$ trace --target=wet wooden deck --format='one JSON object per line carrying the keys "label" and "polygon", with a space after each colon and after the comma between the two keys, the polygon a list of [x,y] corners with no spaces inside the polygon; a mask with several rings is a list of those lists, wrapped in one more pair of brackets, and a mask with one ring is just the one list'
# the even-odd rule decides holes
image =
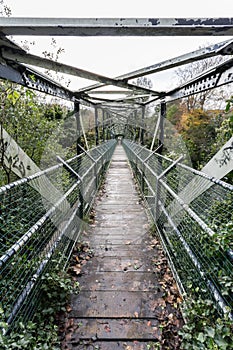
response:
{"label": "wet wooden deck", "polygon": [[83,239],[89,242],[90,248],[94,250],[94,256],[83,263],[81,275],[78,279],[81,290],[79,296],[72,295],[71,310],[67,316],[71,326],[67,334],[63,349],[91,349],[112,350],[119,349],[130,350],[157,349],[155,345],[162,340],[161,329],[161,315],[166,305],[164,298],[164,290],[159,282],[153,263],[160,258],[156,245],[151,244],[150,225],[147,215],[139,196],[122,146],[118,145],[114,153],[107,175],[102,195],[97,199],[95,207],[95,221],[89,228]]}

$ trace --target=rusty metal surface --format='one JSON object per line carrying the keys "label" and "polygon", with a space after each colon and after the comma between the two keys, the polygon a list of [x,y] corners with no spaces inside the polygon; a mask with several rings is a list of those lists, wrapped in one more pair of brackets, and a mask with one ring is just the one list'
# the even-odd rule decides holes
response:
{"label": "rusty metal surface", "polygon": [[159,36],[164,35],[169,36],[178,35],[182,36],[195,35],[233,35],[233,18],[28,18],[12,17],[10,18],[0,18],[0,31],[6,35],[30,35],[72,36]]}
{"label": "rusty metal surface", "polygon": [[[82,69],[27,53],[4,36],[9,35],[40,35],[85,36],[92,35],[99,36],[103,35],[114,36],[168,36],[173,35],[185,36],[210,35],[229,36],[233,35],[233,18],[227,18],[112,18],[89,18],[84,19],[76,18],[4,18],[0,19],[0,39],[1,55],[0,59],[5,63],[2,65],[0,75],[5,79],[15,81],[30,88],[45,92],[55,96],[72,100],[82,100],[83,104],[109,107],[116,102],[122,109],[129,101],[134,108],[158,101],[163,98],[169,101],[199,93],[203,91],[221,86],[232,82],[232,62],[229,62],[229,66],[220,66],[208,76],[203,75],[196,77],[196,81],[188,81],[185,86],[180,86],[171,91],[157,91],[130,83],[131,79],[166,70],[199,60],[219,55],[231,55],[233,51],[232,40],[221,42],[156,64],[113,78]],[[31,81],[27,73],[28,67],[23,68],[22,63],[40,67],[98,82],[99,83],[82,88],[77,91],[70,91],[64,87],[58,87],[56,82],[50,81],[46,77],[40,78],[40,73],[36,73],[36,82]],[[108,98],[94,96],[100,91],[92,91],[104,85],[111,85],[127,89],[119,100],[115,96]],[[118,118],[116,124],[121,128],[124,123]],[[26,81],[22,81],[22,68],[25,72]],[[142,101],[139,92],[146,101]],[[5,67],[6,62],[10,67]]]}

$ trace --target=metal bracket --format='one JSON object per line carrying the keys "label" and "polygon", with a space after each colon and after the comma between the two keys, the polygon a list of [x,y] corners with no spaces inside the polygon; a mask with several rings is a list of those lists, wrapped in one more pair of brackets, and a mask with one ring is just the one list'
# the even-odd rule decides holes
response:
{"label": "metal bracket", "polygon": [[87,152],[89,151],[87,151],[79,144],[80,149],[95,163],[97,163],[97,161]]}
{"label": "metal bracket", "polygon": [[160,144],[144,161],[145,162],[147,162],[163,145],[164,144]]}
{"label": "metal bracket", "polygon": [[175,161],[167,168],[158,176],[158,180],[159,180],[165,175],[172,170],[173,167],[181,161],[184,157],[183,155],[181,156]]}
{"label": "metal bracket", "polygon": [[70,165],[59,156],[57,156],[57,160],[62,163],[67,170],[74,175],[81,181],[82,181],[82,178]]}
{"label": "metal bracket", "polygon": [[147,145],[143,146],[138,152],[135,152],[135,155],[139,155],[143,149],[144,150],[146,147],[147,149]]}

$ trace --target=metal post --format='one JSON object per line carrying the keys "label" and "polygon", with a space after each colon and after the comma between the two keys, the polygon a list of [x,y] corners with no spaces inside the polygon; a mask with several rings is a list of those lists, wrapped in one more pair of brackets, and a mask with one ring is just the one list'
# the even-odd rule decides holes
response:
{"label": "metal post", "polygon": [[96,147],[99,143],[99,136],[98,121],[98,107],[95,106],[95,139]]}
{"label": "metal post", "polygon": [[61,163],[62,163],[64,167],[69,173],[77,178],[79,182],[79,216],[82,220],[84,216],[84,209],[85,205],[84,198],[84,190],[83,185],[82,178],[68,163],[64,161],[61,157],[57,156],[57,160]]}
{"label": "metal post", "polygon": [[[166,102],[162,101],[160,105],[160,112],[159,131],[159,137],[158,148],[157,153],[161,154],[163,149],[164,141],[164,121],[166,117]],[[158,204],[161,198],[161,186],[160,179],[162,179],[158,176],[156,185],[156,189],[155,208],[155,216],[157,221],[159,217],[159,213],[160,209]],[[161,175],[162,171],[162,158],[160,157],[158,158],[159,174],[157,175]]]}
{"label": "metal post", "polygon": [[134,125],[134,121],[133,120],[131,125],[132,131],[132,141],[135,142],[136,138],[136,129]]}
{"label": "metal post", "polygon": [[110,136],[110,130],[112,122],[111,118],[110,118],[110,114],[108,112],[107,119],[110,119],[109,123],[108,122],[107,136],[108,141],[111,137]]}
{"label": "metal post", "polygon": [[102,109],[102,139],[104,143],[105,141],[105,124],[104,126],[105,118],[105,111],[106,110]]}
{"label": "metal post", "polygon": [[109,129],[109,139],[113,138],[112,137],[112,132],[113,122],[112,117],[110,122]]}
{"label": "metal post", "polygon": [[159,132],[159,141],[158,146],[160,146],[160,147],[157,153],[162,153],[164,141],[164,124],[166,116],[166,102],[164,101],[162,101],[160,105],[160,115]]}
{"label": "metal post", "polygon": [[145,106],[142,106],[142,122],[140,132],[140,142],[143,146],[144,144],[144,131],[145,125],[144,126],[145,115]]}
{"label": "metal post", "polygon": [[98,179],[97,164],[98,160],[96,160],[91,156],[89,152],[88,152],[83,148],[80,146],[82,150],[87,156],[94,164],[94,175],[96,183],[96,188],[98,188]]}
{"label": "metal post", "polygon": [[137,110],[135,110],[134,113],[135,126],[134,129],[135,131],[134,140],[136,143],[137,137],[138,126],[137,121]]}
{"label": "metal post", "polygon": [[129,138],[128,135],[128,126],[129,116],[128,116],[125,122],[124,126],[124,130],[123,134],[124,132],[123,138],[126,138],[124,139]]}
{"label": "metal post", "polygon": [[76,101],[75,103],[74,101],[74,111],[76,120],[77,132],[76,150],[78,156],[82,151],[79,146],[79,145],[81,142],[81,130],[82,130],[80,118],[80,103]]}

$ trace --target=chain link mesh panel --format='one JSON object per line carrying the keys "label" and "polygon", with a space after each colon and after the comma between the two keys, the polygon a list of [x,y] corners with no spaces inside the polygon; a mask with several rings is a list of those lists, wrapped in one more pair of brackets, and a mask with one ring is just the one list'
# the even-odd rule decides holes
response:
{"label": "chain link mesh panel", "polygon": [[61,269],[65,267],[83,226],[83,218],[88,212],[91,206],[97,190],[107,168],[116,144],[116,140],[111,140],[90,151],[74,157],[63,164],[59,164],[37,174],[0,188],[0,200],[1,204],[0,219],[0,302],[4,312],[5,320],[11,327],[17,327],[17,320],[21,319],[25,322],[31,319],[39,302],[41,277],[45,272],[53,269],[53,261],[56,256],[56,264],[60,265]]}
{"label": "chain link mesh panel", "polygon": [[171,160],[158,154],[154,153],[131,141],[124,140],[123,144],[132,168],[146,200],[153,219],[157,227],[165,249],[178,277],[181,289],[186,293],[195,296],[202,295],[202,297],[213,299],[220,313],[228,312],[233,307],[233,244],[232,239],[233,217],[233,186],[222,181],[210,177],[183,164]]}

